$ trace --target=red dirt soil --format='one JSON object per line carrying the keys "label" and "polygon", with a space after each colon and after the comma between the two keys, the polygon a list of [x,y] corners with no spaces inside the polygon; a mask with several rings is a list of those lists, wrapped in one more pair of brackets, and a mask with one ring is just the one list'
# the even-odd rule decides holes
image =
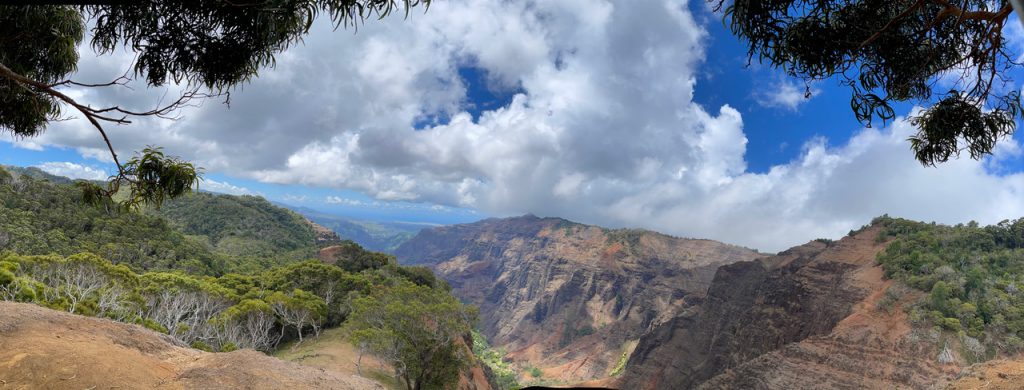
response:
{"label": "red dirt soil", "polygon": [[194,388],[213,389],[384,389],[379,383],[365,378],[292,363],[273,358],[252,350],[244,350],[227,353],[209,353],[185,347],[168,336],[134,325],[64,313],[29,304],[0,302],[0,389],[190,389]]}

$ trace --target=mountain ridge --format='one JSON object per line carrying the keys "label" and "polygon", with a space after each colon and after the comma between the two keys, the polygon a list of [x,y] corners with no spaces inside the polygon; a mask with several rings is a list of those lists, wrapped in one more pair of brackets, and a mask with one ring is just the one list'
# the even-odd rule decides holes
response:
{"label": "mountain ridge", "polygon": [[[560,218],[526,216],[501,219],[492,218],[472,223],[425,229],[395,251],[399,261],[406,264],[427,265],[450,283],[456,296],[481,308],[481,331],[495,345],[506,349],[506,357],[522,367],[537,367],[541,374],[539,380],[558,383],[571,383],[608,377],[646,329],[672,316],[675,312],[700,300],[718,265],[762,256],[751,250],[710,240],[678,238],[650,231],[634,229],[609,229],[576,223]],[[539,381],[521,375],[523,382]]]}

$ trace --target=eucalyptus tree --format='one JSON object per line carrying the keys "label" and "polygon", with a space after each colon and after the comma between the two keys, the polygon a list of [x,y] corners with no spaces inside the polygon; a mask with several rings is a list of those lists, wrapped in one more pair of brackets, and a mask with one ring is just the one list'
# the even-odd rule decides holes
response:
{"label": "eucalyptus tree", "polygon": [[1022,112],[1020,93],[1009,77],[1020,65],[1016,60],[1020,54],[1008,51],[1006,33],[1008,23],[1018,23],[1011,15],[1013,7],[1005,0],[709,0],[721,11],[732,32],[747,43],[749,60],[756,59],[810,82],[835,78],[851,90],[851,108],[855,117],[869,127],[876,118],[884,122],[895,118],[893,102],[910,102],[925,108],[908,119],[918,132],[909,138],[911,148],[917,160],[932,167],[966,151],[976,160],[991,153],[998,141],[1011,135]]}

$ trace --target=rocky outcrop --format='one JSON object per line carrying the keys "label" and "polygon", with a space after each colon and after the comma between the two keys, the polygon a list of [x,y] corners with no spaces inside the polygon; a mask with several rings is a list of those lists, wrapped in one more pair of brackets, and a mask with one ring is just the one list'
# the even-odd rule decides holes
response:
{"label": "rocky outcrop", "polygon": [[573,382],[606,377],[643,334],[701,299],[719,266],[760,257],[755,251],[707,240],[684,239],[641,230],[613,230],[573,223],[562,219],[525,216],[424,230],[396,250],[401,263],[429,265],[452,285],[454,295],[480,307],[482,331],[494,345],[506,349],[507,357],[525,367],[539,367],[545,379]]}
{"label": "rocky outcrop", "polygon": [[877,302],[893,282],[884,280],[882,270],[875,263],[875,255],[886,245],[877,241],[877,227],[833,243],[813,242],[766,258],[723,266],[717,272],[705,300],[699,305],[657,327],[642,338],[627,364],[626,373],[619,384],[624,389],[706,388],[713,389],[930,388],[952,378],[959,368],[954,364],[940,364],[935,357],[938,353],[935,342],[927,342],[927,336],[910,327],[900,303],[916,300],[914,293],[908,292],[892,310],[879,310]]}
{"label": "rocky outcrop", "polygon": [[336,245],[342,241],[336,232],[312,221],[310,219],[303,217],[304,221],[311,227],[315,235],[315,241],[318,247],[322,247]]}

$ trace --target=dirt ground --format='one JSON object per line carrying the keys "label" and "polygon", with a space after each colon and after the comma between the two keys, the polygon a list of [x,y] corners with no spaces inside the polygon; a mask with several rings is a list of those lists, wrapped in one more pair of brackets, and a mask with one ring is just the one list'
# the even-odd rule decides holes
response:
{"label": "dirt ground", "polygon": [[1017,390],[1024,389],[1024,361],[1016,360],[995,360],[973,366],[968,372],[968,374],[960,378],[947,387],[948,390],[967,390],[971,389],[1002,390]]}
{"label": "dirt ground", "polygon": [[381,382],[388,388],[405,388],[393,376],[393,367],[365,352],[360,359],[359,349],[346,340],[340,328],[323,330],[318,338],[308,337],[303,343],[282,345],[274,355],[277,358],[306,366],[315,367],[351,375],[358,375],[375,379]]}
{"label": "dirt ground", "polygon": [[184,347],[169,337],[140,327],[107,320],[73,315],[28,304],[0,302],[0,389],[196,389],[385,389],[379,382],[346,373],[335,372],[284,361],[250,350],[227,353],[208,353]]}

